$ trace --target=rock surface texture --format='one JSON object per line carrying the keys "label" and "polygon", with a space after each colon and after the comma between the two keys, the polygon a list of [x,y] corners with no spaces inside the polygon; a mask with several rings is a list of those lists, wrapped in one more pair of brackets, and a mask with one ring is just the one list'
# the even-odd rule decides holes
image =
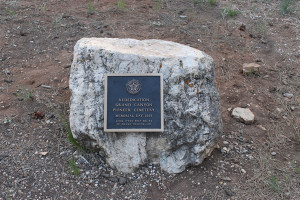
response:
{"label": "rock surface texture", "polygon": [[[72,94],[70,108],[70,124],[73,135],[81,144],[91,147],[100,149],[101,154],[105,157],[110,166],[126,173],[132,172],[140,166],[151,163],[159,164],[162,169],[170,173],[180,173],[189,165],[199,165],[213,150],[221,133],[221,124],[219,98],[215,83],[213,58],[196,49],[177,43],[159,40],[146,40],[142,41],[130,39],[94,38],[83,38],[77,42],[74,51],[74,59],[72,65],[70,77],[70,87]],[[108,133],[103,131],[104,123],[104,76],[108,73],[122,74],[127,73],[163,73],[164,113],[164,132],[160,133]]]}

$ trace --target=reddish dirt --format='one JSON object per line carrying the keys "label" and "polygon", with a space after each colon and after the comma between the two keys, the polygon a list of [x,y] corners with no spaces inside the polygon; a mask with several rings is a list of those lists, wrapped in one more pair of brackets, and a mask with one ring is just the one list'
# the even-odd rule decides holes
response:
{"label": "reddish dirt", "polygon": [[[296,0],[291,12],[282,16],[280,2],[267,1],[216,1],[217,5],[212,5],[207,1],[188,1],[184,0],[130,1],[93,1],[89,2],[80,0],[50,1],[25,0],[21,1],[6,0],[0,2],[0,168],[0,199],[242,199],[300,199],[300,106],[300,21],[299,12],[300,2]],[[75,42],[84,37],[108,37],[144,39],[162,39],[185,44],[205,52],[214,58],[217,84],[220,96],[223,125],[223,135],[218,148],[201,166],[191,167],[181,174],[171,175],[161,172],[157,166],[146,166],[134,174],[122,174],[110,169],[96,152],[81,152],[68,141],[63,118],[67,119],[70,94],[68,83],[73,49]],[[230,110],[236,107],[248,107],[255,115],[255,124],[246,125],[230,117]],[[243,63],[256,62],[261,65],[260,73],[243,75],[241,71]],[[225,7],[238,11],[237,17],[222,16]],[[80,171],[77,176],[75,170],[70,160],[74,160]],[[292,98],[283,97],[284,92],[293,94]],[[123,177],[127,179],[126,185],[119,180]]]}

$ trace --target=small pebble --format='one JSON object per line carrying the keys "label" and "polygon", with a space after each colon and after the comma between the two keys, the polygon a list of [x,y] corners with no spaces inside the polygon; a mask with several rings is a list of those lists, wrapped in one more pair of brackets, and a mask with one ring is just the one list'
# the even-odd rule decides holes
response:
{"label": "small pebble", "polygon": [[11,74],[10,70],[6,69],[5,72],[6,75],[10,75]]}
{"label": "small pebble", "polygon": [[276,156],[276,152],[271,152],[272,157],[273,156]]}
{"label": "small pebble", "polygon": [[[294,111],[295,109],[295,107],[293,106],[291,106],[291,110]],[[1,91],[1,87],[0,89]]]}
{"label": "small pebble", "polygon": [[283,96],[288,98],[292,98],[294,95],[291,93],[283,93]]}
{"label": "small pebble", "polygon": [[245,169],[241,169],[241,172],[245,174],[246,172],[246,170]]}
{"label": "small pebble", "polygon": [[269,75],[267,75],[263,76],[264,79],[268,79],[269,77]]}

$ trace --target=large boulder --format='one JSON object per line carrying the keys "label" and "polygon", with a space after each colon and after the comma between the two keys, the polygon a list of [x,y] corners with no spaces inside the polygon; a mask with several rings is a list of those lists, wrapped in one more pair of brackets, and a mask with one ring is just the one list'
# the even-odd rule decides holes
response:
{"label": "large boulder", "polygon": [[[221,124],[219,98],[215,83],[214,66],[213,58],[203,52],[193,48],[173,42],[158,40],[147,40],[100,38],[83,38],[76,43],[74,50],[74,59],[72,65],[70,77],[70,87],[72,94],[70,108],[70,125],[74,137],[83,145],[99,149],[110,166],[126,173],[132,172],[140,166],[151,163],[159,164],[162,169],[170,173],[180,173],[189,165],[199,165],[213,150],[221,133]],[[110,73],[118,74],[131,73],[163,73],[164,111],[164,129],[163,133],[151,132],[146,133],[140,132],[116,133],[104,132],[104,75]]]}

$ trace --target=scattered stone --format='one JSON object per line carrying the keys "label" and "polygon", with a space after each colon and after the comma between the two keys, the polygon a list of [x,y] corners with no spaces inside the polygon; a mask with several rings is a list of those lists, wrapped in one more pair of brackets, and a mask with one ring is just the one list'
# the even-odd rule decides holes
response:
{"label": "scattered stone", "polygon": [[294,95],[291,93],[283,93],[283,96],[288,98],[292,98]]}
{"label": "scattered stone", "polygon": [[[132,39],[104,38],[84,38],[78,41],[74,49],[74,58],[71,69],[70,78],[70,88],[72,92],[70,107],[70,125],[74,138],[79,140],[85,146],[101,148],[108,164],[113,168],[129,174],[141,166],[157,162],[163,170],[169,173],[181,173],[188,165],[198,165],[202,163],[204,158],[208,157],[216,146],[221,133],[221,124],[219,98],[214,79],[214,61],[210,56],[196,49],[177,43],[159,40],[145,40],[141,41]],[[163,73],[164,85],[164,115],[165,121],[164,132],[155,134],[126,132],[122,133],[108,133],[103,131],[104,121],[104,75],[111,73],[117,74],[132,73],[159,73]],[[201,88],[201,96],[199,97],[197,88]],[[188,85],[185,78],[189,76]]]}
{"label": "scattered stone", "polygon": [[295,109],[295,107],[293,106],[291,106],[291,110],[294,111]]}
{"label": "scattered stone", "polygon": [[226,147],[223,147],[221,150],[222,153],[229,153],[230,149]]}
{"label": "scattered stone", "polygon": [[272,157],[273,156],[276,156],[276,152],[271,152]]}
{"label": "scattered stone", "polygon": [[111,177],[107,178],[107,179],[113,182],[118,182],[120,180],[116,177]]}
{"label": "scattered stone", "polygon": [[127,179],[123,177],[119,177],[119,182],[121,185],[125,185],[127,181]]}
{"label": "scattered stone", "polygon": [[225,188],[224,190],[226,194],[226,195],[230,196],[230,197],[235,195],[235,194],[232,190],[231,188]]}
{"label": "scattered stone", "polygon": [[267,79],[271,76],[268,75],[263,76],[264,79]]}
{"label": "scattered stone", "polygon": [[228,145],[230,143],[226,141],[223,141],[223,142],[224,145]]}
{"label": "scattered stone", "polygon": [[0,90],[4,90],[5,88],[4,87],[0,87]]}
{"label": "scattered stone", "polygon": [[257,127],[264,131],[268,130],[267,129],[261,125],[257,125]]}
{"label": "scattered stone", "polygon": [[110,174],[104,173],[102,174],[101,175],[105,178],[107,178],[111,177]]}
{"label": "scattered stone", "polygon": [[41,85],[41,87],[49,89],[53,88],[52,87],[47,85]]}
{"label": "scattered stone", "polygon": [[246,170],[245,169],[241,169],[241,171],[244,175],[246,172]]}
{"label": "scattered stone", "polygon": [[11,73],[11,71],[7,69],[6,68],[5,73],[6,75],[10,75]]}
{"label": "scattered stone", "polygon": [[233,109],[232,113],[232,117],[246,124],[252,124],[254,121],[255,116],[254,115],[251,111],[251,110],[247,108],[243,108],[237,107]]}
{"label": "scattered stone", "polygon": [[163,26],[163,24],[159,21],[154,21],[152,24],[156,26]]}
{"label": "scattered stone", "polygon": [[259,72],[260,66],[259,64],[255,63],[244,63],[243,66],[243,74],[249,75],[250,74]]}
{"label": "scattered stone", "polygon": [[12,80],[4,79],[4,82],[8,83],[12,83],[14,81]]}
{"label": "scattered stone", "polygon": [[184,19],[188,17],[183,15],[182,15],[178,16],[182,19]]}
{"label": "scattered stone", "polygon": [[220,178],[224,181],[231,181],[233,180],[229,177],[222,177]]}
{"label": "scattered stone", "polygon": [[286,79],[283,79],[282,82],[284,85],[287,85],[288,83]]}
{"label": "scattered stone", "polygon": [[49,152],[38,152],[39,155],[46,156],[48,153]]}
{"label": "scattered stone", "polygon": [[241,108],[247,108],[249,106],[247,104],[243,104],[242,106],[241,104]]}

